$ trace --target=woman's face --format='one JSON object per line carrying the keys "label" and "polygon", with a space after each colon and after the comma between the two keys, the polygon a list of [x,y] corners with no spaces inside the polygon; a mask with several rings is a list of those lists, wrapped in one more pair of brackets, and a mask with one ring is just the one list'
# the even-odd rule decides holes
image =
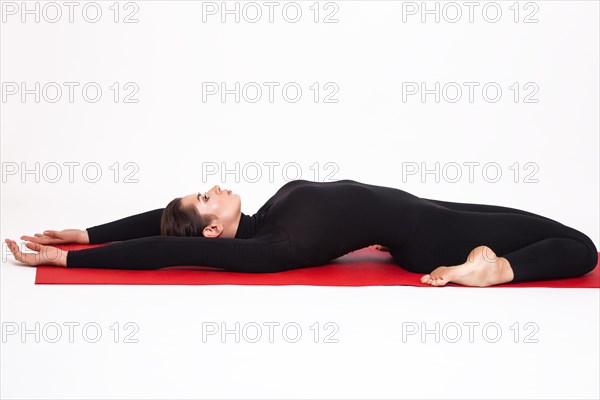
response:
{"label": "woman's face", "polygon": [[240,195],[232,193],[231,190],[221,189],[219,185],[216,185],[206,192],[201,192],[188,195],[182,198],[182,202],[184,206],[195,206],[201,215],[212,214],[219,218],[220,222],[225,225],[229,225],[233,221],[237,221],[241,212],[241,199]]}

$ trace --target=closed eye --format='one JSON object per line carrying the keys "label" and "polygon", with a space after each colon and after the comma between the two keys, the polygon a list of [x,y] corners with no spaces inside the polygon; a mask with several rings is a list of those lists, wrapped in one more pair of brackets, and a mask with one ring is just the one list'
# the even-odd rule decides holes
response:
{"label": "closed eye", "polygon": [[198,193],[197,198],[199,201],[201,197],[206,201],[208,201],[209,197],[207,196],[205,195],[207,194],[202,195],[201,193]]}

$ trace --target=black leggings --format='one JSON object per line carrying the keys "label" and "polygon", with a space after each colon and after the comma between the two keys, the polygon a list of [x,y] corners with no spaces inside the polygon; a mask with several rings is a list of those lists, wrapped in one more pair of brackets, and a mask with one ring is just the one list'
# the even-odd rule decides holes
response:
{"label": "black leggings", "polygon": [[598,252],[590,238],[581,232],[551,219],[522,210],[492,205],[457,203],[421,198],[427,203],[421,213],[418,225],[412,239],[390,251],[395,260],[404,268],[412,272],[429,273],[438,266],[463,264],[471,250],[480,245],[487,245],[500,257],[506,258],[510,263],[514,273],[514,282],[548,279],[557,279],[581,276],[593,270],[598,263]]}

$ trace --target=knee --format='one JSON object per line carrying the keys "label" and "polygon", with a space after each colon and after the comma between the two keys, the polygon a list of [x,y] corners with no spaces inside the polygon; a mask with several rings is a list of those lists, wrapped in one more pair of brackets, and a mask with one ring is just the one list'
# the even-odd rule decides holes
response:
{"label": "knee", "polygon": [[581,240],[586,248],[586,267],[588,268],[588,272],[592,271],[598,263],[598,252],[596,247],[592,240],[586,235],[582,233],[581,236],[582,236]]}
{"label": "knee", "polygon": [[582,235],[584,236],[578,241],[581,245],[581,257],[579,275],[583,275],[590,272],[594,270],[598,263],[598,253],[596,248],[593,242],[586,235]]}
{"label": "knee", "polygon": [[590,246],[586,246],[587,251],[586,252],[586,273],[590,272],[595,269],[598,263],[598,253],[595,247],[592,242],[591,249]]}
{"label": "knee", "polygon": [[580,231],[570,227],[571,233],[570,238],[575,240],[581,244],[581,259],[580,263],[582,267],[582,274],[588,273],[595,269],[598,263],[598,252],[596,247],[593,241],[587,235]]}

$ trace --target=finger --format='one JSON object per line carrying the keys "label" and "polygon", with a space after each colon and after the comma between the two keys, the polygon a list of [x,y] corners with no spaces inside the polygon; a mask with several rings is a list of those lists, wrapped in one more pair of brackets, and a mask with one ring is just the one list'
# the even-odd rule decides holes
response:
{"label": "finger", "polygon": [[28,242],[30,243],[26,243],[26,247],[33,250],[37,251],[41,251],[42,247],[43,247],[41,244],[33,242]]}
{"label": "finger", "polygon": [[9,249],[14,250],[14,249],[18,249],[16,242],[10,239],[6,239],[6,243],[8,244]]}
{"label": "finger", "polygon": [[13,254],[13,255],[17,261],[22,261],[22,254],[14,241],[10,240],[11,241],[7,241],[9,249]]}
{"label": "finger", "polygon": [[40,237],[45,236],[43,234],[35,233],[36,238],[37,237]]}
{"label": "finger", "polygon": [[33,237],[24,235],[20,237],[22,240],[32,242],[43,244],[47,244],[49,240],[49,238],[45,237]]}
{"label": "finger", "polygon": [[6,237],[5,242],[7,245],[7,246],[12,253],[11,246],[11,240],[7,238]]}
{"label": "finger", "polygon": [[38,241],[40,237],[36,236],[35,237],[24,235],[23,235],[19,238],[26,241]]}
{"label": "finger", "polygon": [[45,233],[44,234],[50,237],[56,237],[57,232],[53,230],[47,230],[43,232]]}
{"label": "finger", "polygon": [[5,239],[5,243],[6,243],[8,248],[11,252],[13,255],[14,257],[14,251],[13,242],[9,239]]}

